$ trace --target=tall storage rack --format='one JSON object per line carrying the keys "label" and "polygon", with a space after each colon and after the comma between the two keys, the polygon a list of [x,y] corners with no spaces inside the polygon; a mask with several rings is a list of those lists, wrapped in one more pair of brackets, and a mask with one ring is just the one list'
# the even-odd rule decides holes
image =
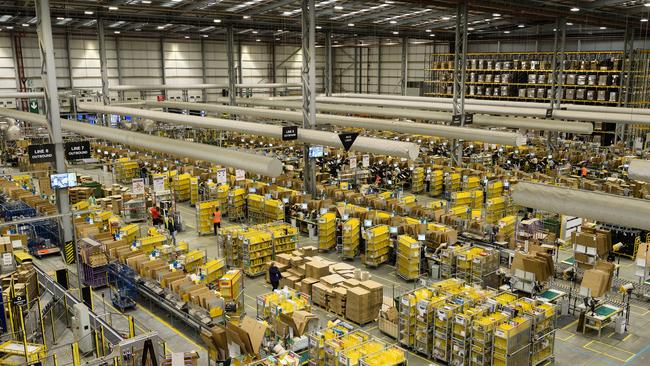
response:
{"label": "tall storage rack", "polygon": [[377,225],[365,230],[364,237],[366,242],[365,263],[366,266],[377,266],[387,261],[390,248],[390,240],[389,227],[386,225]]}
{"label": "tall storage rack", "polygon": [[246,192],[244,188],[235,188],[230,190],[228,194],[228,211],[229,219],[237,221],[245,218]]}
{"label": "tall storage rack", "polygon": [[457,304],[446,303],[444,306],[437,308],[434,320],[435,331],[434,332],[434,336],[433,357],[444,362],[449,362],[451,350],[451,341],[452,323],[456,313],[461,306]]}
{"label": "tall storage rack", "polygon": [[531,328],[531,322],[530,318],[523,316],[518,316],[505,323],[500,324],[495,331],[494,335],[493,366],[516,366],[529,364]]}
{"label": "tall storage rack", "polygon": [[[566,58],[562,67],[561,79],[556,84],[553,79],[554,72],[552,61],[554,52],[472,53],[468,54],[466,62],[467,76],[465,80],[467,97],[473,98],[529,101],[544,102],[551,100],[551,91],[554,85],[561,85],[563,94],[560,101],[571,103],[585,103],[614,106],[627,100],[627,95],[635,95],[633,91],[643,85],[643,81],[633,76],[630,91],[625,88],[628,71],[633,75],[639,72],[640,62],[627,62],[628,70],[623,70],[623,51],[581,51],[579,52],[565,52]],[[428,86],[425,94],[435,96],[451,96],[453,81],[453,54],[437,54],[432,56],[429,80],[425,82]],[[637,51],[634,58],[638,60],[641,53]]]}
{"label": "tall storage rack", "polygon": [[206,201],[200,202],[196,205],[196,223],[197,231],[199,235],[204,235],[213,233],[214,229],[213,227],[212,216],[216,208],[220,207],[219,202],[215,200]]}
{"label": "tall storage rack", "polygon": [[425,175],[424,168],[422,167],[416,167],[413,171],[411,177],[411,192],[414,193],[420,193],[424,191],[425,190],[425,186],[424,181]]}
{"label": "tall storage rack", "polygon": [[496,312],[485,316],[480,317],[473,322],[472,329],[472,338],[470,360],[472,366],[492,366],[492,354],[494,334],[494,330],[498,325],[507,320],[507,315],[500,312]]}
{"label": "tall storage rack", "polygon": [[242,262],[245,274],[252,277],[262,275],[266,272],[266,263],[272,260],[273,253],[272,240],[272,233],[254,230],[240,233],[240,239],[242,242]]}
{"label": "tall storage rack", "polygon": [[468,365],[470,357],[472,336],[472,327],[474,319],[484,314],[486,310],[486,306],[480,306],[478,307],[468,309],[461,313],[456,314],[452,326],[452,340],[450,365],[459,366],[464,365]]}
{"label": "tall storage rack", "polygon": [[179,202],[186,201],[190,199],[190,185],[191,175],[187,173],[182,174],[173,176],[172,181],[172,185],[173,191],[175,195],[176,201]]}
{"label": "tall storage rack", "polygon": [[396,270],[398,275],[405,280],[413,280],[418,278],[420,274],[420,269],[421,249],[420,242],[407,235],[399,235],[397,238],[397,253]]}
{"label": "tall storage rack", "polygon": [[298,240],[298,229],[290,225],[285,223],[270,226],[269,229],[272,233],[273,257],[275,259],[277,255],[285,253],[290,253],[296,249]]}
{"label": "tall storage rack", "polygon": [[356,218],[350,218],[343,224],[342,233],[342,243],[341,258],[346,259],[352,259],[356,257],[359,253],[360,227],[360,220]]}
{"label": "tall storage rack", "polygon": [[336,244],[336,216],[333,212],[328,212],[321,215],[318,219],[318,228],[319,246],[319,250],[326,251],[331,250]]}
{"label": "tall storage rack", "polygon": [[192,206],[196,205],[199,200],[199,182],[198,177],[191,177],[190,180],[190,203]]}
{"label": "tall storage rack", "polygon": [[115,180],[120,183],[125,184],[130,184],[133,178],[137,178],[140,177],[140,170],[139,165],[137,161],[132,161],[127,158],[122,158],[114,163],[114,168]]}

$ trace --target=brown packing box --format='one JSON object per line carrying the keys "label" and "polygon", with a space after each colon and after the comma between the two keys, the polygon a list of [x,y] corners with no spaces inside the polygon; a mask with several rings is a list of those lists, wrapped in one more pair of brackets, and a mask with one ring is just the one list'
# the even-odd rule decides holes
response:
{"label": "brown packing box", "polygon": [[329,267],[330,263],[321,261],[312,261],[305,264],[305,273],[306,277],[310,277],[312,278],[319,279],[328,275],[329,275]]}
{"label": "brown packing box", "polygon": [[342,285],[347,287],[350,288],[359,286],[360,283],[361,282],[353,278],[349,278],[351,279],[346,279],[342,284]]}
{"label": "brown packing box", "polygon": [[337,274],[333,274],[320,278],[321,282],[330,286],[333,287],[342,282],[346,279]]}
{"label": "brown packing box", "polygon": [[307,277],[308,278],[304,278],[301,282],[301,287],[300,291],[311,296],[312,294],[312,286],[320,281],[317,281],[319,280],[313,278]]}
{"label": "brown packing box", "polygon": [[604,295],[608,290],[608,284],[611,280],[611,276],[607,273],[600,270],[594,269],[589,269],[584,272],[583,278],[581,286],[590,290],[590,295],[593,297],[600,297]]}
{"label": "brown packing box", "polygon": [[323,307],[327,307],[327,299],[328,293],[332,289],[327,285],[319,282],[312,285],[311,290],[312,288],[312,301],[317,305]]}
{"label": "brown packing box", "polygon": [[301,336],[306,333],[308,333],[318,328],[319,318],[312,313],[306,311],[302,311],[298,310],[290,314],[283,313],[282,312],[278,318],[281,322],[287,325],[292,328],[294,337],[297,336]]}
{"label": "brown packing box", "polygon": [[288,265],[290,264],[291,256],[291,255],[284,253],[276,256],[276,260],[275,258],[276,263],[281,264]]}
{"label": "brown packing box", "polygon": [[601,260],[599,260],[596,264],[594,268],[594,269],[602,271],[608,274],[609,276],[609,280],[606,286],[606,288],[609,292],[612,286],[612,280],[613,276],[616,266],[614,263]]}
{"label": "brown packing box", "polygon": [[316,247],[312,246],[306,246],[301,248],[300,248],[304,254],[304,256],[313,256],[318,254],[318,250]]}
{"label": "brown packing box", "polygon": [[650,266],[650,243],[640,243],[638,247],[638,248],[635,260],[636,260],[636,265],[639,266],[639,265],[643,267]]}
{"label": "brown packing box", "polygon": [[173,293],[179,293],[179,289],[183,286],[191,285],[193,283],[186,277],[184,277],[170,282],[170,286]]}

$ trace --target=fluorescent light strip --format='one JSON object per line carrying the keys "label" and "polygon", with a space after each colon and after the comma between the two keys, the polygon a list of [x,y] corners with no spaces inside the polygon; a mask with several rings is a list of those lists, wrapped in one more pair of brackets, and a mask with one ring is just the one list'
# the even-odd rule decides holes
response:
{"label": "fluorescent light strip", "polygon": [[359,15],[370,12],[385,8],[391,6],[388,4],[379,4],[381,5],[374,6],[357,11],[352,12],[348,13],[338,16],[330,18],[332,20],[337,20],[342,19],[353,16]]}

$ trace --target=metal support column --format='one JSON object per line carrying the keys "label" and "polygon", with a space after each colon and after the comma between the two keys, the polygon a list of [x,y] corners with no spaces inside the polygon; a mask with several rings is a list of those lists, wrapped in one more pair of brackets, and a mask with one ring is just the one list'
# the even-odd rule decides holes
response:
{"label": "metal support column", "polygon": [[382,94],[382,62],[383,50],[381,40],[378,43],[378,50],[377,77],[377,94]]}
{"label": "metal support column", "polygon": [[[97,19],[98,38],[98,42],[100,62],[100,69],[102,89],[102,96],[101,100],[104,105],[109,105],[110,103],[108,72],[105,38],[105,31],[104,22],[102,18]],[[106,121],[104,121],[104,125],[107,125]],[[106,116],[101,116],[104,118]]]}
{"label": "metal support column", "polygon": [[[41,73],[44,89],[46,109],[46,114],[49,124],[49,131],[51,143],[55,145],[55,169],[57,173],[67,173],[65,161],[64,147],[61,127],[58,92],[56,78],[56,70],[49,0],[35,0],[36,15],[38,19],[37,30],[42,67]],[[65,242],[73,240],[73,226],[72,217],[70,213],[69,197],[67,189],[56,189],[56,199],[57,207],[60,213],[66,215],[61,219],[63,238]]]}
{"label": "metal support column", "polygon": [[[467,27],[467,2],[463,1],[457,6],[456,27],[455,32],[454,55],[453,88],[453,109],[454,117],[459,125],[463,127],[465,116],[464,107],[466,80],[466,54],[467,36],[468,32]],[[458,166],[462,165],[463,149],[463,144],[462,140],[454,140],[452,146],[451,159],[453,164]]]}
{"label": "metal support column", "polygon": [[[270,45],[271,49],[271,55],[270,76],[270,82],[274,84],[277,83],[276,70],[276,45],[275,38],[271,43]],[[271,92],[274,97],[278,94],[276,88],[272,88]]]}
{"label": "metal support column", "polygon": [[[308,129],[312,129],[316,124],[316,84],[315,39],[315,0],[302,0],[302,70],[301,74],[303,106],[303,128]],[[309,157],[309,145],[305,143],[303,152],[304,156],[304,163],[303,178],[306,192],[314,196],[316,192],[315,169],[315,161]]]}
{"label": "metal support column", "polygon": [[[117,71],[118,83],[119,85],[123,85],[123,79],[122,64],[121,60],[120,41],[120,37],[115,37],[115,47],[116,57]],[[124,95],[124,91],[118,91],[118,100],[123,101],[125,100]]]}
{"label": "metal support column", "polygon": [[324,79],[325,77],[324,83],[324,87],[326,96],[332,96],[332,51],[331,36],[331,32],[327,31],[325,34],[325,58]]}
{"label": "metal support column", "polygon": [[[619,80],[620,85],[618,95],[619,93],[619,101],[618,106],[628,107],[630,102],[632,82],[632,77],[631,70],[633,66],[634,50],[634,28],[628,25],[625,30],[624,37],[624,45],[622,65]],[[629,147],[632,141],[625,141],[626,136],[626,124],[617,124],[615,131],[615,143],[624,140]]]}
{"label": "metal support column", "polygon": [[563,92],[562,81],[564,68],[566,41],[566,18],[558,18],[556,21],[554,43],[552,62],[553,71],[552,78],[553,78],[550,99],[550,109],[560,109]]}
{"label": "metal support column", "polygon": [[69,86],[70,90],[74,89],[74,83],[73,79],[72,70],[71,59],[72,61],[71,55],[70,34],[66,31],[64,40],[66,49],[66,58]]}
{"label": "metal support column", "polygon": [[[166,76],[165,59],[164,42],[164,38],[160,36],[159,45],[160,56],[161,66],[161,84],[164,85],[166,84]],[[167,97],[167,93],[165,89],[163,89],[162,91],[161,89],[161,93],[165,98],[166,101]]]}
{"label": "metal support column", "polygon": [[[237,79],[236,79],[239,84],[243,84],[243,69],[242,44],[240,39],[238,39],[237,44]],[[244,94],[244,89],[239,89],[239,94],[242,98]]]}
{"label": "metal support column", "polygon": [[401,92],[404,97],[406,94],[408,83],[408,38],[404,37],[402,40],[401,64],[401,71],[402,79]]}
{"label": "metal support column", "polygon": [[[204,38],[201,38],[200,41],[201,62],[202,76],[202,82],[203,84],[207,84],[207,80],[206,65],[207,64],[206,59],[205,46],[205,42]],[[208,93],[207,89],[203,88],[205,89],[202,89],[202,99],[203,103],[207,103]]]}
{"label": "metal support column", "polygon": [[353,82],[354,89],[354,93],[359,93],[358,82],[358,69],[357,65],[358,61],[358,56],[359,50],[358,52],[359,47],[357,45],[355,40],[354,53],[353,63],[354,75],[354,84]]}
{"label": "metal support column", "polygon": [[228,68],[228,82],[229,104],[234,106],[236,103],[236,80],[234,60],[234,33],[233,29],[231,25],[227,26],[226,48]]}

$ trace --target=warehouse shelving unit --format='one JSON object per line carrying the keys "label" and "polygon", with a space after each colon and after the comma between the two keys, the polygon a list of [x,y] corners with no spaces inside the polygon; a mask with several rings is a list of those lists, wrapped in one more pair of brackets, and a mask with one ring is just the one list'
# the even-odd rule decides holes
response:
{"label": "warehouse shelving unit", "polygon": [[240,239],[242,242],[242,262],[245,274],[251,277],[262,275],[266,272],[266,263],[272,260],[273,256],[273,252],[272,237],[271,233],[257,230],[251,230],[240,234]]}
{"label": "warehouse shelving unit", "polygon": [[336,222],[336,216],[333,212],[328,212],[321,215],[318,219],[318,240],[319,250],[328,251],[332,249],[336,244],[336,237],[337,233]]}
{"label": "warehouse shelving unit", "polygon": [[388,225],[376,225],[365,230],[363,234],[366,242],[365,260],[364,265],[375,267],[387,261],[390,248],[390,234]]}
{"label": "warehouse shelving unit", "polygon": [[219,202],[215,200],[206,201],[200,202],[196,205],[196,223],[197,233],[200,235],[204,235],[213,233],[214,231],[212,219],[212,215],[217,207],[221,207],[220,206]]}
{"label": "warehouse shelving unit", "polygon": [[356,218],[350,218],[343,224],[342,231],[342,240],[341,259],[353,259],[359,255],[360,227],[360,220]]}
{"label": "warehouse shelving unit", "polygon": [[396,271],[398,275],[405,280],[409,281],[419,278],[420,272],[421,248],[420,242],[407,235],[399,235],[397,238],[397,252]]}

